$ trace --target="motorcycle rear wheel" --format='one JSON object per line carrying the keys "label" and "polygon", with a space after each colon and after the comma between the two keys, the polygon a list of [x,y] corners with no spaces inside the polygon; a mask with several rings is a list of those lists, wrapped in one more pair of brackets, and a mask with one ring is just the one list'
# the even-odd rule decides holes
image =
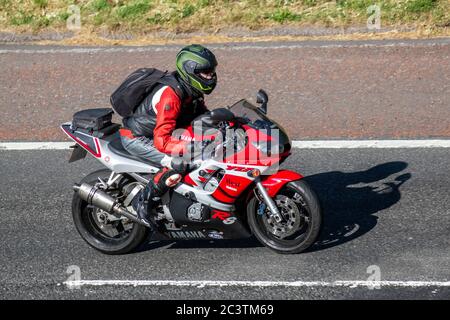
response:
{"label": "motorcycle rear wheel", "polygon": [[[82,200],[78,195],[78,193],[74,193],[72,204],[72,215],[75,226],[80,235],[90,246],[103,253],[113,255],[125,254],[133,251],[147,239],[150,229],[139,224],[129,222],[124,228],[124,221],[117,222],[117,235],[111,235],[111,230],[106,231],[100,222],[95,216],[99,209],[89,205],[86,201]],[[99,182],[98,178],[107,181],[111,171],[107,169],[103,169],[91,173],[82,179],[81,183],[86,183],[93,185]]]}
{"label": "motorcycle rear wheel", "polygon": [[303,252],[314,243],[319,235],[322,221],[322,213],[319,201],[316,194],[306,182],[302,180],[298,180],[289,183],[283,187],[274,199],[281,213],[285,218],[286,222],[283,224],[278,224],[270,218],[268,209],[260,210],[261,202],[255,197],[248,203],[247,210],[247,215],[250,228],[255,237],[265,246],[281,254],[293,254]]}

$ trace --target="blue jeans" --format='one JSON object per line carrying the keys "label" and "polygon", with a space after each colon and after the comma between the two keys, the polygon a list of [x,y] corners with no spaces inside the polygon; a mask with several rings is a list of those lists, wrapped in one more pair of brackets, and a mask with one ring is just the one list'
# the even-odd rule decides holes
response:
{"label": "blue jeans", "polygon": [[131,154],[140,158],[144,161],[158,167],[169,167],[172,159],[171,157],[157,150],[153,144],[153,140],[143,136],[132,138],[121,136],[121,141],[124,148]]}

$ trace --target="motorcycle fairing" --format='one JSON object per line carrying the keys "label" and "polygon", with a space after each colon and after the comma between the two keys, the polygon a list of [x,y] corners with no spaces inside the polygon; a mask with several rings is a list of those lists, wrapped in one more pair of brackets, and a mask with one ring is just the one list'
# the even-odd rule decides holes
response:
{"label": "motorcycle fairing", "polygon": [[[197,201],[202,203],[215,209],[230,212],[235,210],[234,204],[238,198],[254,180],[254,177],[249,177],[247,173],[250,170],[257,169],[263,172],[270,168],[259,166],[253,166],[231,165],[227,163],[215,161],[211,159],[201,163],[200,167],[186,175],[182,183],[178,184],[173,190],[182,195],[191,193],[195,194]],[[201,170],[212,173],[220,170],[224,172],[223,176],[219,182],[218,186],[214,190],[206,191],[204,188],[207,181],[200,174]]]}

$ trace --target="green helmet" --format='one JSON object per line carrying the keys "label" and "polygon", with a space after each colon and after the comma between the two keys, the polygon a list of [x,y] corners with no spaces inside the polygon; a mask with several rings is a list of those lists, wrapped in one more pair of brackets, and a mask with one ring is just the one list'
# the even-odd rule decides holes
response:
{"label": "green helmet", "polygon": [[205,94],[210,94],[215,88],[217,81],[217,76],[215,70],[217,63],[215,56],[210,50],[200,45],[193,44],[185,47],[176,55],[176,64],[177,70],[181,78],[193,89],[198,92]]}

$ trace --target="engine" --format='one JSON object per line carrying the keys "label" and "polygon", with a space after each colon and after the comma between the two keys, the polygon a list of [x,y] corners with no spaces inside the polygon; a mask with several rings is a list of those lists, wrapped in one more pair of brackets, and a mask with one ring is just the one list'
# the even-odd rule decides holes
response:
{"label": "engine", "polygon": [[173,193],[171,198],[169,207],[172,215],[175,221],[179,223],[189,224],[197,222],[202,222],[210,219],[211,211],[209,207],[197,202],[193,199],[181,195],[176,193]]}
{"label": "engine", "polygon": [[188,207],[187,212],[187,216],[189,220],[196,221],[204,221],[208,219],[209,208],[208,208],[200,203],[197,202]]}

